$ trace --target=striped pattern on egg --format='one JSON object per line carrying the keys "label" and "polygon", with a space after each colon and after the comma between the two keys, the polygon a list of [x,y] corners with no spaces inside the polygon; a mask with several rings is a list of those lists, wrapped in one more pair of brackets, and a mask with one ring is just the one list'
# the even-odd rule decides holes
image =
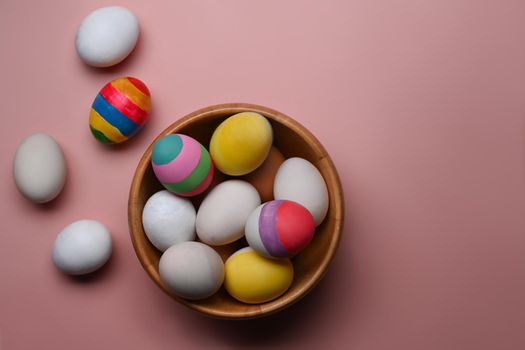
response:
{"label": "striped pattern on egg", "polygon": [[186,135],[180,134],[172,134],[163,137],[155,142],[152,152],[151,161],[154,172],[157,178],[167,190],[178,195],[189,197],[197,195],[205,191],[211,183],[213,177],[214,169],[213,163],[207,150],[196,140]]}
{"label": "striped pattern on egg", "polygon": [[150,93],[146,85],[138,79],[131,77],[123,77],[114,80],[106,84],[97,95],[92,105],[90,112],[90,128],[94,137],[99,141],[106,144],[114,144],[123,142],[127,140],[137,133],[147,121],[149,116],[151,105],[151,100]]}
{"label": "striped pattern on egg", "polygon": [[248,219],[245,228],[245,235],[249,245],[256,251],[261,254],[268,257],[290,257],[298,253],[306,247],[312,239],[315,231],[315,224],[312,216],[306,208],[296,202],[287,200],[274,200],[265,203],[254,210]]}

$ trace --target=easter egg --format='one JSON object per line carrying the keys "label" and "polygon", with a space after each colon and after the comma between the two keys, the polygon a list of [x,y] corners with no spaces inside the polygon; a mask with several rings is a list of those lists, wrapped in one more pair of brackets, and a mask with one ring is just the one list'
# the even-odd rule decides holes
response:
{"label": "easter egg", "polygon": [[111,236],[108,229],[104,225],[97,221],[93,220],[79,220],[65,227],[58,235],[54,243],[53,252],[53,260],[58,269],[67,274],[74,275],[80,275],[89,273],[95,271],[105,264],[111,255],[112,247],[112,243]]}
{"label": "easter egg", "polygon": [[283,154],[274,146],[272,146],[266,160],[254,171],[239,178],[252,184],[256,188],[260,195],[262,203],[273,200],[273,194],[274,180],[277,172],[280,166],[285,160]]}
{"label": "easter egg", "polygon": [[276,259],[269,259],[259,254],[249,247],[246,247],[238,251],[228,258],[224,265],[225,273],[224,285],[229,294],[236,299],[243,302],[251,304],[263,303],[275,299],[284,293],[290,286],[293,280],[293,266],[290,260],[286,258]]}
{"label": "easter egg", "polygon": [[55,198],[61,191],[64,185],[66,177],[66,165],[63,152],[59,144],[50,136],[44,133],[38,133],[29,136],[18,146],[13,163],[13,175],[17,188],[22,195],[31,201],[37,203],[43,203],[48,202]]}
{"label": "easter egg", "polygon": [[311,163],[302,158],[294,157],[288,159],[282,163],[277,172],[274,183],[274,199],[284,199],[294,201],[302,205],[309,210],[312,215],[317,226],[321,224],[325,217],[328,211],[329,201],[327,186],[319,170]]}
{"label": "easter egg", "polygon": [[273,138],[273,133],[271,125],[267,119],[258,113],[250,112],[243,112],[234,115],[226,119],[217,127],[212,136],[210,143],[210,153],[216,167],[222,172],[226,174],[235,176],[244,175],[253,171],[263,163],[269,153]]}
{"label": "easter egg", "polygon": [[203,299],[212,295],[219,289],[223,282],[224,278],[224,266],[221,258],[211,247],[199,242],[183,242],[174,245],[167,249],[160,258],[159,265],[159,272],[161,280],[168,290],[177,295],[184,298],[194,300]]}
{"label": "easter egg", "polygon": [[118,6],[110,6],[97,9],[84,18],[77,31],[76,38],[76,51],[84,63],[96,67],[108,67],[117,64],[126,58],[133,50],[136,45],[139,35],[139,24],[137,18],[131,11],[124,7]]}
{"label": "easter egg", "polygon": [[151,100],[149,91],[145,84],[138,79],[131,77],[123,77],[114,80],[106,84],[97,95],[91,107],[89,122],[91,131],[94,137],[101,142],[107,144],[114,144],[123,142],[127,140],[137,133],[147,121],[149,116]]}
{"label": "easter egg", "polygon": [[196,231],[199,238],[202,242],[211,245],[222,245],[230,243],[241,238],[244,234],[244,228],[247,218],[256,207],[261,203],[259,195],[257,191],[252,185],[247,182],[239,180],[228,180],[219,184],[210,191],[205,198],[198,209],[196,221]]}
{"label": "easter egg", "polygon": [[214,167],[208,152],[198,141],[186,135],[180,134],[172,134],[163,137],[156,141],[153,148],[151,157],[152,167],[157,178],[167,190],[181,196],[195,196],[205,191],[210,184],[213,177],[213,171]]}
{"label": "easter egg", "polygon": [[275,200],[263,204],[255,209],[250,215],[246,223],[245,229],[245,233],[248,244],[259,253],[268,257],[289,257],[298,253],[308,245],[313,237],[315,229],[315,224],[311,214],[306,208],[296,202],[285,200]]}
{"label": "easter egg", "polygon": [[181,242],[194,240],[195,236],[195,226],[196,212],[192,203],[186,198],[180,197],[166,190],[163,190],[156,193],[149,198],[144,207],[142,215],[142,221],[145,233],[151,243],[160,251],[164,251],[172,245]]}

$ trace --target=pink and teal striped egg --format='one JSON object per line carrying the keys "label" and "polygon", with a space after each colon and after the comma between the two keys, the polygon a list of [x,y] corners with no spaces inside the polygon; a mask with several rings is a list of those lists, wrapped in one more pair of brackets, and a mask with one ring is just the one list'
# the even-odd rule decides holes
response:
{"label": "pink and teal striped egg", "polygon": [[211,183],[213,177],[214,167],[208,152],[198,141],[186,135],[180,134],[172,134],[160,138],[154,145],[151,157],[151,161],[154,172],[157,178],[167,190],[181,196],[189,197],[197,195],[205,191]]}

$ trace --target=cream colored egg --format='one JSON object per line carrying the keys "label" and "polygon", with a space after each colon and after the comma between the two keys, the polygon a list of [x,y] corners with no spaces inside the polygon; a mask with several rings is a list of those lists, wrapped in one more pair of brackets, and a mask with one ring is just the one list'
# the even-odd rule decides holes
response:
{"label": "cream colored egg", "polygon": [[248,217],[255,208],[261,204],[260,198],[256,189],[250,183],[240,180],[229,180],[221,183],[214,188],[207,196],[201,204],[197,212],[196,225],[196,231],[198,236],[201,241],[207,244],[216,246],[228,244],[241,238],[244,234],[244,227]]}
{"label": "cream colored egg", "polygon": [[294,201],[302,205],[308,209],[312,215],[317,226],[321,224],[327,213],[329,205],[329,200],[327,186],[319,170],[311,163],[303,158],[293,157],[283,162],[277,172],[274,184],[274,199],[284,199]]}
{"label": "cream colored egg", "polygon": [[189,241],[173,245],[165,251],[161,257],[159,264],[159,271],[162,282],[170,291],[179,296],[188,299],[195,300],[207,298],[215,293],[221,287],[224,277],[224,268],[223,263],[218,253],[210,247],[202,243]]}
{"label": "cream colored egg", "polygon": [[30,200],[36,203],[44,203],[52,200],[60,193],[64,185],[66,178],[66,164],[63,152],[60,146],[50,135],[43,133],[39,133],[28,136],[18,147],[13,164],[13,176],[17,187],[21,194]]}

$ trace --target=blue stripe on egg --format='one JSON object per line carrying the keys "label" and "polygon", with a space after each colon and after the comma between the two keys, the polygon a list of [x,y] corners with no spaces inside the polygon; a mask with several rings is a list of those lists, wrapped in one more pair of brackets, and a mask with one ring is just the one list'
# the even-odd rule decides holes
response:
{"label": "blue stripe on egg", "polygon": [[93,103],[92,108],[100,114],[108,123],[112,125],[119,130],[122,134],[126,136],[130,136],[138,130],[140,126],[131,120],[107,102],[102,95],[98,94],[95,99]]}

